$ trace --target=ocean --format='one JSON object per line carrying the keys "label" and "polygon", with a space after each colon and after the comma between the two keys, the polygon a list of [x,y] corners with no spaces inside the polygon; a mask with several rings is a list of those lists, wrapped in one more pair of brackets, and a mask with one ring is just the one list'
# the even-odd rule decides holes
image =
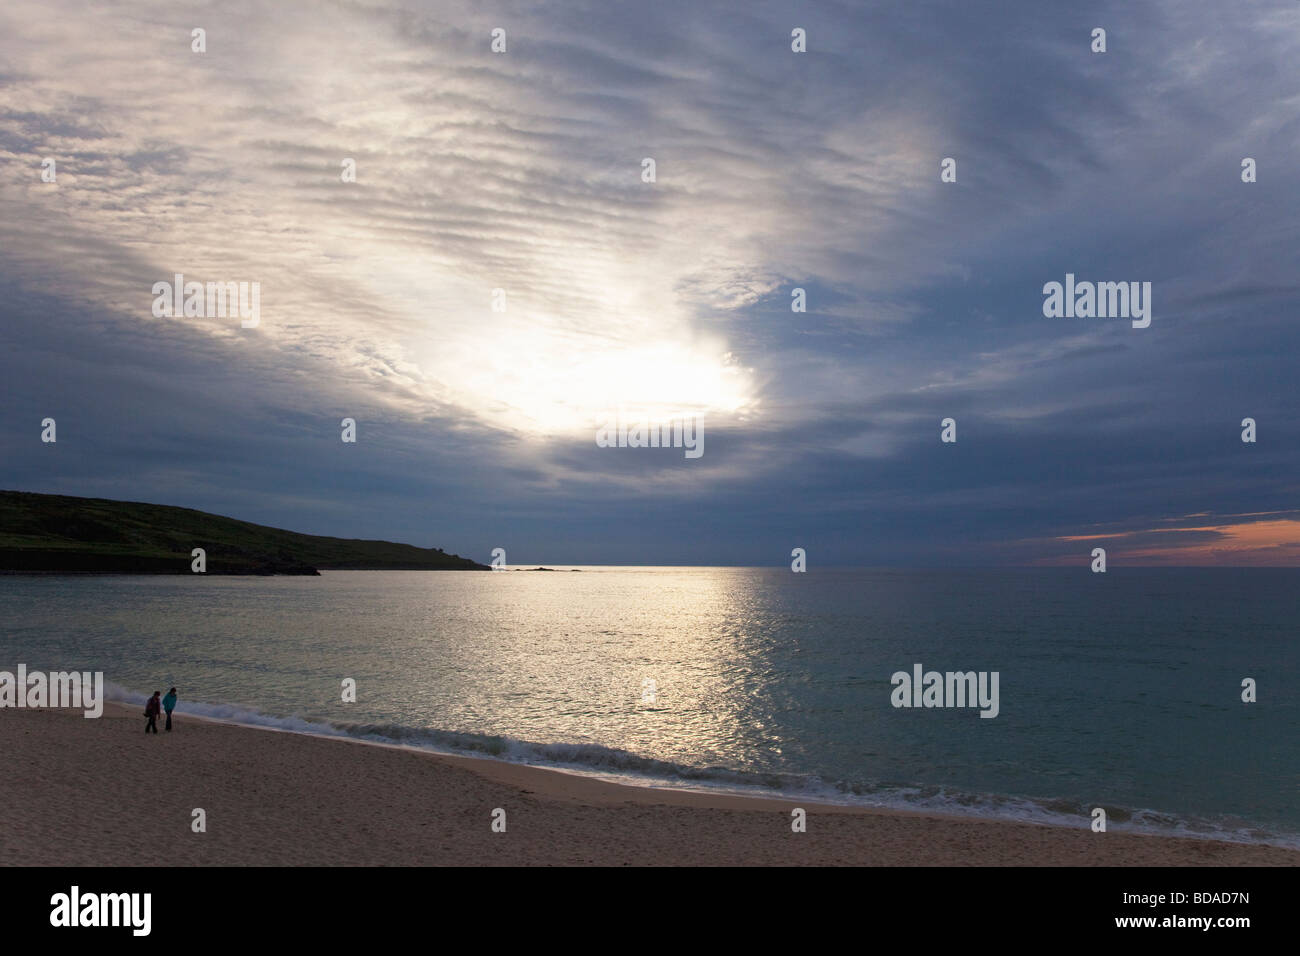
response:
{"label": "ocean", "polygon": [[[1137,830],[1300,847],[1300,664],[1295,631],[1300,569],[1119,569],[1096,574],[1079,569],[918,570],[596,567],[548,572],[325,572],[319,577],[0,577],[0,670],[102,670],[115,698],[141,701],[154,689],[180,688],[179,721],[196,714],[302,732],[335,734],[560,768],[643,785],[779,795],[788,799],[940,811],[1089,828],[1094,807],[1106,809],[1109,830]],[[998,673],[997,716],[981,717],[979,707],[898,707],[892,674],[922,671]],[[1257,701],[1242,702],[1245,678],[1255,680]],[[344,702],[343,681],[355,680],[356,702]]]}

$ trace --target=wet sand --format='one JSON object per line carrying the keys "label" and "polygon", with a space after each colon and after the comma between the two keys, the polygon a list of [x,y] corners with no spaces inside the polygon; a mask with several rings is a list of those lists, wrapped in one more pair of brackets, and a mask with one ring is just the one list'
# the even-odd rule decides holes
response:
{"label": "wet sand", "polygon": [[[0,750],[7,762],[0,780],[0,862],[9,865],[859,865],[1032,865],[1103,866],[1298,865],[1300,850],[1184,838],[1090,831],[1087,819],[1073,828],[624,786],[559,771],[199,720],[177,711],[175,732],[145,735],[138,707],[109,703],[100,719],[84,719],[79,711],[0,709]],[[807,811],[807,832],[792,833],[790,811],[798,805]],[[206,813],[206,833],[191,830],[194,808]],[[493,810],[505,810],[505,832],[492,832]]]}

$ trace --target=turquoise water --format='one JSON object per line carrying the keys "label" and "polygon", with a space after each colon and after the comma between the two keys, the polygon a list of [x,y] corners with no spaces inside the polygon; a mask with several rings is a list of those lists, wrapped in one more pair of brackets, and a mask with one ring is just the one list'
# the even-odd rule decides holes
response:
{"label": "turquoise water", "polygon": [[[129,577],[0,577],[0,669],[100,669],[124,697],[177,685],[182,710],[299,729],[353,735],[579,769],[651,785],[776,789],[795,797],[936,809],[1088,827],[1091,807],[1106,807],[1112,829],[1146,829],[1300,845],[1300,686],[1295,629],[1300,570],[1142,569],[1095,574],[1082,570],[919,571],[660,568],[589,568],[579,572],[328,572],[317,578]],[[998,671],[999,714],[991,720],[972,708],[894,708],[890,675],[918,664],[937,671]],[[1259,684],[1256,704],[1240,700],[1245,676]],[[356,680],[357,702],[341,701],[344,678]]]}

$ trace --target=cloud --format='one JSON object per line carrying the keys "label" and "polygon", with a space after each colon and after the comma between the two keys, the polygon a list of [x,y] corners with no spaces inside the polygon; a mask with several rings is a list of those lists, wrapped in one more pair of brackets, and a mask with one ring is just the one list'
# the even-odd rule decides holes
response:
{"label": "cloud", "polygon": [[[400,534],[432,475],[459,534],[479,535],[473,518],[507,498],[534,516],[531,543],[621,559],[761,562],[799,532],[842,561],[980,561],[981,548],[1015,561],[1099,518],[1141,528],[1172,514],[1294,504],[1294,268],[1300,202],[1287,173],[1296,152],[1300,10],[1276,4],[1104,4],[1085,16],[1026,3],[991,11],[957,3],[865,10],[858,5],[757,3],[724,13],[690,4],[419,3],[133,4],[130,9],[14,0],[0,10],[0,307],[11,401],[3,443],[13,476],[40,490],[151,488],[279,522]],[[708,452],[691,464],[593,447],[595,423],[619,407],[705,416]],[[1154,282],[1154,324],[1042,318],[1041,285],[1065,275]],[[260,281],[263,324],[153,318],[151,285],[180,271],[195,281]],[[84,426],[80,460],[31,446],[29,418],[54,404]],[[644,542],[604,543],[599,534],[637,496],[654,529]],[[329,439],[343,414],[362,420],[364,452],[345,462]],[[1259,446],[1241,446],[1234,429],[1245,414],[1261,421]],[[686,544],[702,513],[716,529],[705,551]],[[938,420],[958,417],[959,444],[939,446]],[[1087,37],[1098,22],[1108,29],[1109,53],[1091,54]],[[330,508],[338,496],[367,496],[366,515]],[[809,53],[789,51],[793,26],[808,29]],[[1259,183],[1240,182],[1239,161],[1258,160]],[[957,159],[957,183],[939,182],[939,160]],[[490,30],[507,29],[508,53],[490,53]],[[40,181],[42,158],[58,161],[58,184]],[[808,312],[790,312],[792,288],[807,290]],[[190,52],[193,27],[207,30],[207,53]],[[340,181],[343,159],[356,160],[357,183]],[[767,541],[748,525],[758,515],[774,525]],[[657,182],[641,182],[643,158],[655,158]]]}

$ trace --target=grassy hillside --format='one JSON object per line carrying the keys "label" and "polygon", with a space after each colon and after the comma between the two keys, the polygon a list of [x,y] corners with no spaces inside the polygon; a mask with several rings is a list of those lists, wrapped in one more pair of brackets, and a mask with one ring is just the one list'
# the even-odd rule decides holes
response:
{"label": "grassy hillside", "polygon": [[208,574],[314,574],[319,569],[425,569],[488,570],[484,565],[442,551],[389,542],[312,536],[254,524],[189,509],[141,503],[7,491],[0,491],[0,572],[123,573],[191,573],[192,549],[205,549]]}

